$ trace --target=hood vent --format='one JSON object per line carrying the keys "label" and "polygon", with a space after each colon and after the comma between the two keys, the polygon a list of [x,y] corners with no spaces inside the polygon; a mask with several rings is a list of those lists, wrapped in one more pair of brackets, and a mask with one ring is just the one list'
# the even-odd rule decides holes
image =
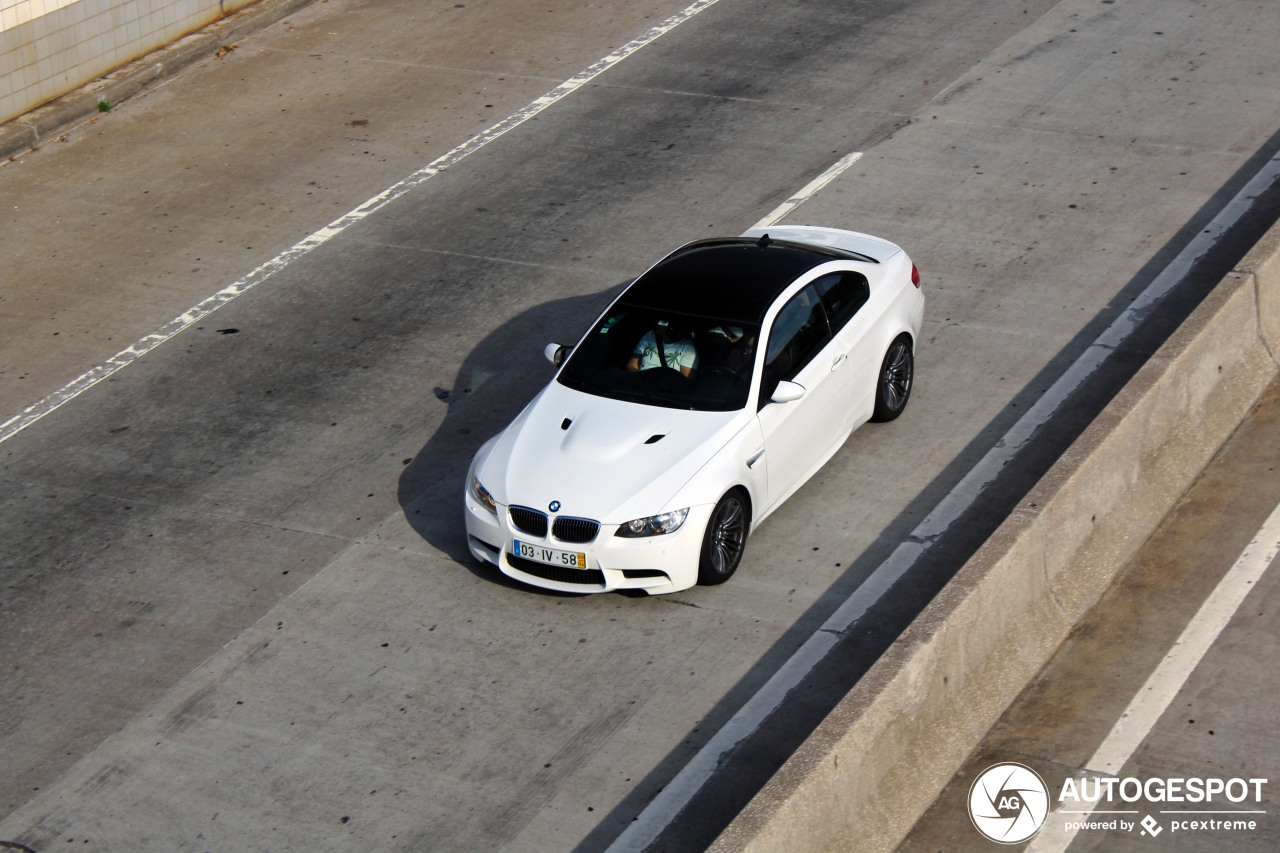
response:
{"label": "hood vent", "polygon": [[648,445],[654,444],[666,437],[665,434],[654,434],[644,442]]}
{"label": "hood vent", "polygon": [[561,430],[567,430],[571,426],[572,422],[571,418],[565,417],[561,424]]}

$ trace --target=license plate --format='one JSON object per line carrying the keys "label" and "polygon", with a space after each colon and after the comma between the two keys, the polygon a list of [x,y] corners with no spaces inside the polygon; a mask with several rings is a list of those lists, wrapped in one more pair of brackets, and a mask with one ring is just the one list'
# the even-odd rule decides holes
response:
{"label": "license plate", "polygon": [[588,568],[585,553],[567,552],[522,542],[515,540],[513,544],[515,554],[520,557],[542,563],[552,565],[583,569]]}

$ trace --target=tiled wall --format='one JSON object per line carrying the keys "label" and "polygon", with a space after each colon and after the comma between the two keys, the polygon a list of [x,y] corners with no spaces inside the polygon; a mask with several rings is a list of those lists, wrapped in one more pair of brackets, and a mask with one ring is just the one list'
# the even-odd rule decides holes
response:
{"label": "tiled wall", "polygon": [[0,0],[0,123],[7,120],[90,81],[123,64],[252,2],[252,0]]}

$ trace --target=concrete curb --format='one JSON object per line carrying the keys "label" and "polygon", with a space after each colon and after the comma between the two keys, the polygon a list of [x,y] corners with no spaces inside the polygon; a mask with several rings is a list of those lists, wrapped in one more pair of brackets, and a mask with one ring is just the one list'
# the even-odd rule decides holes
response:
{"label": "concrete curb", "polygon": [[39,146],[45,140],[61,133],[72,123],[98,112],[98,102],[105,100],[115,105],[137,94],[157,80],[167,77],[198,61],[215,55],[221,46],[230,44],[284,18],[314,0],[259,0],[253,4],[122,66],[90,83],[0,125],[0,158],[8,159]]}
{"label": "concrete curb", "polygon": [[1049,659],[1280,373],[1280,225],[1272,228],[1123,389],[1006,520],[713,844],[713,852],[886,851],[897,845],[1012,702]]}

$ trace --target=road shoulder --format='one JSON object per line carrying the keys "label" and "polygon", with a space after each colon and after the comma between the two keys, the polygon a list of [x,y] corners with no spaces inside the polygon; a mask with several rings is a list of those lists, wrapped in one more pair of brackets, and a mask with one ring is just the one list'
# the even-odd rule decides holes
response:
{"label": "road shoulder", "polygon": [[[1028,766],[1044,777],[1053,807],[1066,779],[1085,775],[1086,763],[1149,676],[1280,499],[1280,383],[1273,386],[1216,457],[1038,677],[1023,692],[898,848],[899,853],[992,849],[971,823],[965,802],[975,779],[991,765],[1010,761]],[[1280,580],[1274,570],[1266,573],[1120,775],[1141,778],[1280,778],[1280,760],[1269,747],[1280,733],[1280,718],[1273,701],[1280,679],[1266,661],[1274,659],[1280,633]],[[1159,850],[1200,850],[1209,842],[1203,835],[1167,832],[1155,843],[1139,826],[1123,831],[1117,822],[1114,829],[1080,832],[1071,850],[1123,849],[1156,843]],[[1273,813],[1256,816],[1257,831],[1215,834],[1210,843],[1220,850],[1271,850],[1280,842],[1280,827]],[[1168,824],[1159,804],[1136,802],[1126,807],[1140,813],[1124,818],[1135,824],[1147,813]],[[1258,808],[1272,812],[1270,789],[1264,789],[1265,800]],[[1094,820],[1108,826],[1116,817],[1096,815]]]}

